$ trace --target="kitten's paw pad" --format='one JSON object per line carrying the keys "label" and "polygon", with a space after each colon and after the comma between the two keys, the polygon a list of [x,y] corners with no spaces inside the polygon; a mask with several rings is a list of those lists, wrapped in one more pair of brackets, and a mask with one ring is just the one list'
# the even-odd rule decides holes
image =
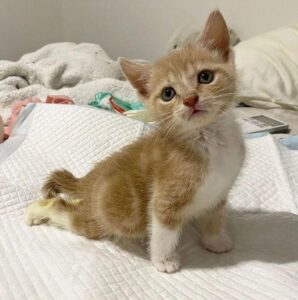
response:
{"label": "kitten's paw pad", "polygon": [[218,253],[222,253],[230,251],[232,249],[233,245],[232,241],[228,234],[226,232],[222,232],[221,234],[214,236],[206,236],[202,238],[202,243],[204,248],[212,252]]}
{"label": "kitten's paw pad", "polygon": [[171,258],[173,259],[157,260],[152,260],[152,262],[155,268],[160,272],[169,273],[173,273],[179,270],[180,268],[180,263],[178,259]]}
{"label": "kitten's paw pad", "polygon": [[45,215],[45,210],[43,206],[38,202],[32,202],[25,210],[25,211],[24,215],[26,224],[30,226],[44,224],[42,223],[47,223],[49,220],[48,216]]}

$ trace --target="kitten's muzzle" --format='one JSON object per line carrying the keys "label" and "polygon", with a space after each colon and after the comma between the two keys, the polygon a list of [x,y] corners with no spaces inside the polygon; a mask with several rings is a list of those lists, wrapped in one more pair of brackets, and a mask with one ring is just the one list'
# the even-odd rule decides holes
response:
{"label": "kitten's muzzle", "polygon": [[197,104],[199,101],[199,97],[197,95],[193,95],[183,100],[183,103],[185,106],[195,108]]}

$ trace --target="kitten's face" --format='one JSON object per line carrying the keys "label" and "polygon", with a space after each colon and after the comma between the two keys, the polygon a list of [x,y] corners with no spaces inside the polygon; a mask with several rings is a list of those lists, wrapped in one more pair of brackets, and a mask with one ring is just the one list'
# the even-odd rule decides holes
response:
{"label": "kitten's face", "polygon": [[152,66],[152,73],[148,83],[148,95],[145,99],[148,109],[161,121],[175,122],[188,127],[201,127],[213,121],[230,108],[233,103],[235,88],[235,72],[233,64],[223,59],[220,55],[205,48],[195,47],[189,47],[181,50],[174,50],[167,56]]}
{"label": "kitten's face", "polygon": [[209,17],[206,25],[197,44],[178,50],[174,50],[154,64],[142,64],[122,59],[120,62],[123,70],[129,80],[138,91],[146,106],[161,123],[179,125],[189,128],[202,127],[216,120],[220,115],[224,113],[232,106],[235,92],[235,71],[233,57],[230,48],[229,32],[225,22],[220,12],[214,11]]}

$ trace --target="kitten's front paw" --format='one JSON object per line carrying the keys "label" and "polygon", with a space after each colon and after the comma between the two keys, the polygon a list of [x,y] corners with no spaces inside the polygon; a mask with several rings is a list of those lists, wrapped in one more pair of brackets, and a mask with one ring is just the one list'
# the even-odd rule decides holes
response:
{"label": "kitten's front paw", "polygon": [[222,253],[230,251],[232,249],[233,245],[232,241],[228,234],[224,231],[219,234],[220,235],[212,236],[204,236],[202,239],[202,243],[204,248],[212,252],[218,253]]}
{"label": "kitten's front paw", "polygon": [[160,272],[169,273],[173,273],[179,270],[180,266],[180,264],[179,260],[175,255],[175,257],[159,260],[161,259],[151,259],[152,263],[156,269]]}

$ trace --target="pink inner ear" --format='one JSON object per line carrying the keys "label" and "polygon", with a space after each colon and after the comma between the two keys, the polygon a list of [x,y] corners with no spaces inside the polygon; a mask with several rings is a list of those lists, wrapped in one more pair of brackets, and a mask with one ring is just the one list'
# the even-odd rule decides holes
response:
{"label": "pink inner ear", "polygon": [[148,95],[148,82],[150,78],[151,72],[151,65],[149,64],[138,63],[138,62],[128,60],[124,59],[121,59],[120,62],[121,67],[123,71],[127,78],[133,86],[138,91],[140,95],[144,96],[144,97]]}

